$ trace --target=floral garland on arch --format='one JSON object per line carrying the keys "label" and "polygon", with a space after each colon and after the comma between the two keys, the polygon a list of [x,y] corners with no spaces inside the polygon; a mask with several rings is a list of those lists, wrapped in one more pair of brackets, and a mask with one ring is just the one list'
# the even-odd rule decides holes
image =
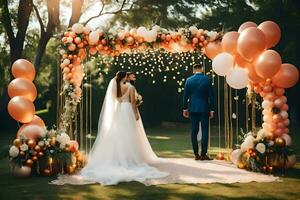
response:
{"label": "floral garland on arch", "polygon": [[64,109],[59,127],[61,129],[66,131],[74,115],[77,105],[80,101],[81,95],[81,84],[84,75],[82,61],[89,55],[94,56],[97,54],[104,56],[117,56],[123,53],[129,53],[132,51],[138,51],[143,52],[150,49],[158,50],[162,49],[168,52],[183,52],[198,51],[213,56],[221,51],[220,41],[222,37],[221,34],[214,31],[209,31],[192,26],[188,28],[181,28],[176,31],[169,31],[158,26],[154,26],[149,30],[144,27],[133,28],[128,31],[122,30],[113,33],[103,30],[92,30],[87,26],[78,23],[75,24],[64,33],[61,40],[62,42],[60,53],[62,57],[60,66],[62,70],[64,83],[63,88],[63,93],[65,94],[66,98]]}

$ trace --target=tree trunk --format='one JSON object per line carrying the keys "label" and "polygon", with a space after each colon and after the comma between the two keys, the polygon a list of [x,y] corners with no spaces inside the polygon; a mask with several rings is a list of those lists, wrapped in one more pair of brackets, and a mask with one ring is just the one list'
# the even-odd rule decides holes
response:
{"label": "tree trunk", "polygon": [[40,35],[42,36],[41,37],[40,39],[37,47],[35,59],[34,64],[36,72],[38,72],[42,59],[43,56],[45,52],[46,48],[47,45],[52,36],[52,34],[44,33]]}
{"label": "tree trunk", "polygon": [[69,23],[68,27],[70,27],[74,24],[78,22],[82,14],[82,8],[84,0],[72,0],[72,13]]}

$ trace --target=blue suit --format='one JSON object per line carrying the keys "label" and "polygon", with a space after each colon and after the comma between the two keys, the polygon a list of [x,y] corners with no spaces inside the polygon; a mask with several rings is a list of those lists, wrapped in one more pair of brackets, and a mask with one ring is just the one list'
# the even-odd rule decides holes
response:
{"label": "blue suit", "polygon": [[214,98],[213,89],[210,78],[206,76],[202,73],[196,73],[196,74],[188,78],[186,81],[184,93],[183,108],[188,110],[190,114],[190,118],[192,125],[192,133],[191,137],[193,149],[195,155],[199,155],[199,149],[197,139],[197,135],[199,131],[199,123],[201,122],[202,137],[201,146],[201,156],[205,156],[207,152],[208,140],[209,118],[209,112],[214,110]]}

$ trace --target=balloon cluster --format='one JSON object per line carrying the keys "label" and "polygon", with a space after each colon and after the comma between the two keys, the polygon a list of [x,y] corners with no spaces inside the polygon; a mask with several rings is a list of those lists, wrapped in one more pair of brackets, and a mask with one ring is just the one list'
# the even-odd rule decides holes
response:
{"label": "balloon cluster", "polygon": [[[233,88],[240,89],[248,86],[249,89],[259,94],[263,99],[262,105],[263,111],[263,122],[262,126],[264,133],[263,141],[283,141],[281,147],[286,148],[291,145],[291,137],[288,135],[289,131],[288,126],[290,122],[288,118],[288,108],[286,95],[284,97],[285,88],[289,88],[295,85],[299,78],[299,73],[296,67],[291,64],[282,64],[282,60],[280,55],[276,51],[269,49],[273,47],[279,42],[281,35],[281,31],[279,27],[275,22],[269,21],[265,21],[258,26],[253,22],[246,22],[242,24],[237,32],[234,31],[226,33],[222,39],[221,45],[223,52],[216,55],[213,59],[213,69],[218,75],[225,76],[228,84]],[[236,152],[240,151],[244,156],[246,151],[249,158],[258,152],[252,149],[256,148],[254,141],[258,138],[246,137],[239,150],[234,151],[232,155],[234,161],[236,161]]]}
{"label": "balloon cluster", "polygon": [[263,83],[268,79],[272,79],[272,83],[277,86],[283,88],[289,88],[296,84],[299,78],[299,73],[296,67],[290,64],[282,64],[281,56],[276,51],[269,49],[275,46],[279,42],[281,35],[281,31],[279,27],[275,22],[269,21],[265,21],[258,26],[253,22],[246,22],[241,25],[238,32],[234,31],[228,32],[223,36],[221,43],[217,44],[212,44],[206,47],[207,54],[213,61],[212,65],[215,72],[221,76],[226,76],[227,83],[233,88],[238,89],[245,88],[248,84],[248,82],[255,85]]}
{"label": "balloon cluster", "polygon": [[[53,163],[48,163],[48,160],[56,159],[58,162],[62,162],[55,158],[60,154],[70,154],[76,157],[80,157],[78,166],[83,164],[82,156],[78,150],[78,144],[76,141],[72,141],[67,134],[63,133],[57,135],[57,131],[54,130],[48,131],[43,120],[39,116],[35,115],[35,107],[33,103],[37,96],[37,91],[35,86],[32,82],[35,77],[35,69],[32,63],[24,59],[19,59],[12,64],[12,74],[15,79],[11,81],[8,87],[8,94],[11,99],[8,104],[8,111],[12,118],[23,124],[19,129],[17,133],[16,138],[9,150],[9,155],[14,165],[12,169],[13,174],[20,177],[30,176],[32,169],[32,165],[36,169],[38,174],[50,175],[49,172],[54,175],[52,168]],[[43,161],[47,161],[43,168],[40,166]],[[75,170],[77,165],[73,161],[72,166]],[[70,170],[70,166],[66,167],[71,171]]]}

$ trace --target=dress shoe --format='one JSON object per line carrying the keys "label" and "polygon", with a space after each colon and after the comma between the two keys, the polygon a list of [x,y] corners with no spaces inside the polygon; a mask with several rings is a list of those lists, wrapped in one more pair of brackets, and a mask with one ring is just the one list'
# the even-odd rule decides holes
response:
{"label": "dress shoe", "polygon": [[200,160],[213,160],[213,159],[206,155],[204,156],[200,156]]}
{"label": "dress shoe", "polygon": [[201,156],[199,155],[195,155],[195,160],[201,160]]}

